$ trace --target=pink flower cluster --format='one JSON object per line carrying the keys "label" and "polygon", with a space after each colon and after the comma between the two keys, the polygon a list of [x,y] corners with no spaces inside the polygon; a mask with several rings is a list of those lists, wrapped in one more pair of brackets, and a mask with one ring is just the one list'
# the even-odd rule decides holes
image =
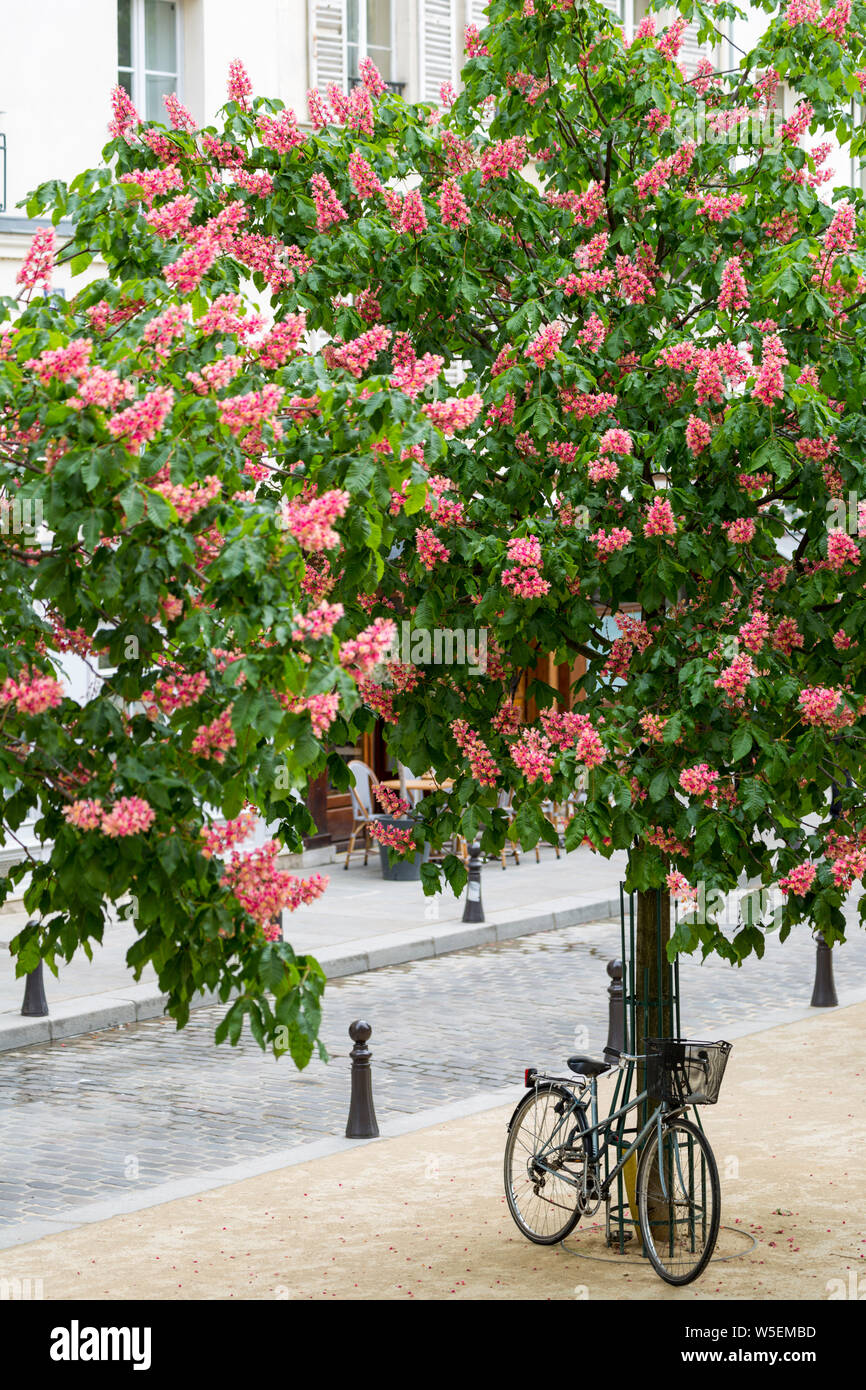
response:
{"label": "pink flower cluster", "polygon": [[331,368],[341,368],[351,373],[354,377],[359,379],[367,368],[390,343],[392,335],[391,330],[378,324],[342,346],[329,345],[323,354],[327,365]]}
{"label": "pink flower cluster", "polygon": [[68,823],[82,830],[100,829],[103,834],[111,838],[119,838],[147,832],[155,818],[155,812],[144,799],[133,796],[119,799],[110,810],[105,810],[100,799],[84,799],[65,808],[63,813]]}
{"label": "pink flower cluster", "polygon": [[411,810],[409,801],[403,798],[394,790],[377,783],[374,787],[374,794],[377,801],[384,811],[391,815],[398,816],[406,815]]}
{"label": "pink flower cluster", "polygon": [[666,498],[656,496],[647,512],[644,524],[644,533],[646,537],[661,536],[669,537],[676,535],[676,523],[670,501]]}
{"label": "pink flower cluster", "polygon": [[278,524],[295,538],[302,549],[315,552],[332,549],[340,543],[339,535],[333,528],[333,522],[344,515],[349,505],[350,495],[345,490],[334,489],[308,499],[298,498],[292,499],[282,498]]}
{"label": "pink flower cluster", "polygon": [[704,762],[682,771],[679,778],[679,786],[690,795],[716,797],[719,773],[713,770]]}
{"label": "pink flower cluster", "polygon": [[18,679],[7,677],[0,689],[0,706],[8,706],[14,703],[17,714],[28,715],[40,714],[60,704],[63,698],[63,690],[61,684],[53,677],[34,671],[30,671],[26,667],[19,670]]}
{"label": "pink flower cluster", "polygon": [[792,893],[802,897],[811,890],[817,871],[816,866],[811,863],[804,863],[795,867],[790,873],[779,880],[779,887],[784,894]]}
{"label": "pink flower cluster", "polygon": [[376,666],[380,664],[394,643],[397,630],[393,620],[379,617],[373,623],[358,633],[357,637],[342,644],[339,653],[339,659],[342,666],[353,674],[368,675]]}
{"label": "pink flower cluster", "polygon": [[86,373],[93,344],[91,338],[76,339],[65,347],[43,350],[38,357],[27,360],[25,364],[26,368],[33,371],[43,385],[48,386],[52,379],[64,381],[70,378],[80,377]]}
{"label": "pink flower cluster", "polygon": [[415,235],[425,230],[428,224],[426,214],[421,196],[418,190],[411,190],[406,194],[403,204],[398,226],[398,230],[402,233]]}
{"label": "pink flower cluster", "polygon": [[228,99],[236,103],[244,113],[249,110],[249,98],[252,93],[252,84],[241,60],[235,59],[230,63],[227,87]]}
{"label": "pink flower cluster", "polygon": [[217,359],[204,365],[200,374],[189,370],[186,374],[186,379],[190,381],[197,394],[205,395],[210,391],[226,388],[243,367],[243,361],[240,356],[233,355]]}
{"label": "pink flower cluster", "polygon": [[179,99],[175,93],[163,95],[163,101],[172,127],[176,130],[192,132],[196,130],[196,122],[190,111]]}
{"label": "pink flower cluster", "polygon": [[201,482],[195,481],[190,485],[175,484],[164,482],[157,484],[154,489],[172,505],[183,523],[187,523],[220,495],[222,485],[218,476],[210,475]]}
{"label": "pink flower cluster", "polygon": [[788,361],[788,354],[778,334],[771,333],[764,339],[761,365],[752,396],[771,408],[774,401],[784,396],[784,367]]}
{"label": "pink flower cluster", "polygon": [[712,429],[709,423],[692,414],[688,420],[685,434],[687,446],[694,455],[703,451],[709,444],[712,438]]}
{"label": "pink flower cluster", "polygon": [[632,532],[627,528],[613,528],[609,533],[601,528],[589,536],[589,540],[596,546],[598,559],[603,562],[615,553],[628,545],[632,538]]}
{"label": "pink flower cluster", "polygon": [[362,199],[369,199],[383,191],[383,186],[370,163],[355,149],[349,156],[348,167],[349,177],[357,196]]}
{"label": "pink flower cluster", "polygon": [[515,596],[525,598],[539,597],[549,592],[550,584],[541,576],[542,554],[540,541],[534,534],[526,537],[513,538],[507,545],[507,557],[514,567],[503,570],[501,581]]}
{"label": "pink flower cluster", "polygon": [[222,764],[225,760],[225,754],[236,745],[236,736],[231,724],[232,707],[228,706],[212,723],[199,725],[191,745],[191,751],[194,756],[213,759]]}
{"label": "pink flower cluster", "polygon": [[541,370],[553,359],[561,344],[565,331],[565,325],[559,320],[541,327],[525,349],[525,355]]}
{"label": "pink flower cluster", "polygon": [[726,263],[723,270],[718,302],[720,312],[729,312],[733,314],[747,308],[749,304],[749,297],[740,257],[732,255]]}
{"label": "pink flower cluster", "polygon": [[525,165],[527,157],[526,138],[522,136],[514,136],[509,139],[487,145],[481,154],[481,164],[482,184],[495,178],[506,179],[511,171],[519,171]]}
{"label": "pink flower cluster", "polygon": [[274,920],[284,908],[292,912],[303,904],[308,904],[320,897],[327,887],[329,878],[316,874],[305,880],[277,868],[275,863],[280,848],[275,840],[271,840],[251,851],[245,852],[234,851],[221,879],[221,884],[232,892],[244,910],[263,928],[265,937],[272,940],[280,937],[281,928]]}
{"label": "pink flower cluster", "polygon": [[259,115],[256,122],[261,138],[262,144],[281,154],[285,154],[302,145],[306,138],[298,127],[297,118],[293,109],[287,107],[276,116],[265,113]]}
{"label": "pink flower cluster", "polygon": [[236,818],[228,820],[223,825],[215,825],[202,832],[203,845],[202,854],[206,859],[223,853],[228,849],[248,838],[255,828],[257,818],[251,811],[242,811]]}
{"label": "pink flower cluster", "polygon": [[125,410],[109,418],[107,425],[109,431],[115,439],[123,439],[127,449],[133,452],[154,438],[161,430],[172,408],[174,397],[173,388],[163,386],[155,389],[143,398]]}
{"label": "pink flower cluster", "polygon": [[551,708],[541,711],[540,718],[545,734],[552,744],[563,750],[575,748],[577,761],[590,768],[600,765],[604,761],[605,751],[600,736],[588,717],[574,710],[561,711]]}
{"label": "pink flower cluster", "polygon": [[860,549],[856,540],[841,529],[834,529],[829,532],[827,544],[827,557],[830,568],[837,571],[842,570],[846,564],[858,565],[862,559]]}
{"label": "pink flower cluster", "polygon": [[480,393],[460,398],[450,398],[445,401],[430,402],[423,407],[423,412],[438,429],[448,438],[452,437],[456,431],[466,428],[472,424],[481,410],[483,403]]}
{"label": "pink flower cluster", "polygon": [[280,701],[289,712],[300,713],[307,712],[310,716],[313,733],[318,738],[324,737],[337,715],[339,707],[339,694],[334,692],[324,692],[305,696],[280,696]]}
{"label": "pink flower cluster", "polygon": [[450,557],[450,553],[445,545],[438,539],[433,531],[427,527],[419,527],[415,534],[415,545],[420,560],[425,569],[432,571],[437,564],[447,562]]}
{"label": "pink flower cluster", "polygon": [[393,373],[389,383],[392,388],[400,391],[414,400],[426,386],[436,379],[442,368],[445,358],[427,352],[422,358],[409,361],[400,364]]}
{"label": "pink flower cluster", "polygon": [[754,538],[756,531],[755,521],[751,518],[742,517],[731,521],[722,522],[722,527],[726,531],[728,540],[735,544],[747,544]]}
{"label": "pink flower cluster", "polygon": [[134,105],[125,89],[118,84],[113,87],[111,93],[111,101],[113,118],[108,127],[109,133],[112,138],[119,138],[128,137],[128,132],[140,124],[140,118]]}
{"label": "pink flower cluster", "polygon": [[449,179],[444,182],[440,191],[438,204],[441,220],[444,226],[459,230],[470,223],[470,211],[459,186],[454,179]]}
{"label": "pink flower cluster", "polygon": [[555,757],[549,738],[537,729],[523,729],[519,741],[511,746],[511,759],[530,783],[539,779],[546,784],[552,782]]}
{"label": "pink flower cluster", "polygon": [[803,689],[798,697],[803,722],[811,726],[822,726],[832,729],[840,729],[854,722],[855,714],[844,702],[841,690],[818,686]]}
{"label": "pink flower cluster", "polygon": [[296,640],[318,640],[331,634],[336,624],[344,615],[344,606],[339,603],[333,604],[325,602],[306,613],[296,615],[292,637]]}
{"label": "pink flower cluster", "polygon": [[380,843],[400,853],[404,854],[416,848],[413,838],[414,834],[413,829],[387,825],[379,821],[368,822],[369,834]]}
{"label": "pink flower cluster", "polygon": [[56,235],[54,227],[37,229],[24,260],[16,275],[16,283],[31,290],[41,283],[46,292],[50,289],[56,248]]}
{"label": "pink flower cluster", "polygon": [[472,775],[481,786],[495,786],[500,774],[500,770],[485,743],[475,731],[471,730],[466,721],[457,719],[451,722],[450,727],[458,747],[469,762]]}
{"label": "pink flower cluster", "polygon": [[272,418],[279,408],[283,395],[282,388],[272,383],[259,390],[224,399],[218,402],[218,411],[221,422],[228,427],[233,436],[237,437],[243,431],[251,429],[259,430],[264,422]]}
{"label": "pink flower cluster", "polygon": [[316,227],[318,232],[323,232],[342,221],[347,220],[348,215],[327,178],[324,174],[317,172],[312,177],[311,185],[317,216]]}
{"label": "pink flower cluster", "polygon": [[157,708],[169,715],[181,708],[189,707],[199,701],[209,686],[206,672],[197,672],[159,678],[155,683],[154,689],[142,692],[142,701],[147,705],[152,705],[155,713]]}
{"label": "pink flower cluster", "polygon": [[725,668],[714,682],[715,687],[723,690],[728,698],[728,702],[739,707],[744,701],[745,693],[749,683],[756,673],[751,656],[747,653],[742,653],[733,659],[729,666]]}

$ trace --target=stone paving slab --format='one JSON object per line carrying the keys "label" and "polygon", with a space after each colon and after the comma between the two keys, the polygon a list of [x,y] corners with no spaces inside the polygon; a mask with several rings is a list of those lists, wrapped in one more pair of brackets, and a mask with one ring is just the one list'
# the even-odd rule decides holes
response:
{"label": "stone paving slab", "polygon": [[[348,1022],[362,1016],[371,1020],[375,1101],[381,1125],[511,1085],[519,1095],[525,1065],[559,1069],[573,1050],[601,1051],[608,1033],[607,962],[620,953],[619,923],[605,920],[347,976],[330,984],[325,996],[322,1036],[333,1060],[315,1060],[299,1075],[288,1060],[263,1056],[246,1035],[237,1049],[213,1046],[213,1033],[224,1006],[198,1008],[182,1033],[167,1019],[138,1022],[64,1042],[18,1047],[0,1057],[0,1227],[13,1231],[23,1222],[60,1219],[85,1203],[128,1198],[175,1180],[188,1179],[343,1134],[348,1110]],[[763,961],[751,958],[738,971],[717,958],[681,960],[682,1028],[693,1036],[732,1037],[770,1026],[783,1015],[808,1015],[816,952],[808,929],[795,930],[783,945],[770,936]],[[852,921],[849,941],[834,953],[840,1001],[866,995],[866,933]]]}

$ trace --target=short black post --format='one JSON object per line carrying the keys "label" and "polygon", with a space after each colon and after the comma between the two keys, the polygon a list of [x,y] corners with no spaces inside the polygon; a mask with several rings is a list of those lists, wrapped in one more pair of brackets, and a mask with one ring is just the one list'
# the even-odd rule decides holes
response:
{"label": "short black post", "polygon": [[467,890],[463,916],[463,922],[477,923],[485,921],[481,892],[481,845],[477,843],[470,846],[468,850],[469,856]]}
{"label": "short black post", "polygon": [[819,936],[816,941],[816,964],[814,984],[811,1002],[811,1007],[832,1007],[837,1006],[838,1002],[833,973],[832,951],[823,938]]}
{"label": "short black post", "polygon": [[42,1017],[48,1016],[49,1011],[44,989],[43,972],[43,963],[41,959],[34,970],[25,975],[25,986],[24,997],[21,1012],[23,1016]]}
{"label": "short black post", "polygon": [[611,983],[608,989],[609,1005],[608,1039],[604,1049],[604,1059],[610,1063],[617,1061],[624,1048],[623,964],[621,960],[616,959],[608,963],[607,970]]}
{"label": "short black post", "polygon": [[349,1116],[345,1133],[348,1138],[367,1138],[378,1137],[379,1133],[373,1101],[371,1070],[371,1052],[366,1044],[372,1033],[372,1026],[364,1020],[357,1020],[349,1026],[349,1035],[355,1044],[351,1050],[351,1095]]}

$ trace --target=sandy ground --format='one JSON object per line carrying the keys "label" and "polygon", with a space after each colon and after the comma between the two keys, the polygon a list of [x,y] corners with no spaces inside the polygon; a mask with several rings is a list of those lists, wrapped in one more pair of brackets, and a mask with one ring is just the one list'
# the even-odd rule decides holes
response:
{"label": "sandy ground", "polygon": [[502,1192],[502,1153],[508,1112],[496,1110],[373,1144],[0,1252],[0,1277],[42,1277],[46,1299],[656,1299],[684,1302],[704,1298],[822,1299],[866,1293],[866,1184],[863,1168],[866,1005],[856,1005],[742,1039],[734,1046],[719,1104],[702,1112],[722,1175],[723,1228],[716,1256],[700,1281],[682,1290],[663,1285],[643,1259],[608,1253],[599,1230],[578,1228],[567,1243],[582,1256],[527,1243],[510,1220]]}

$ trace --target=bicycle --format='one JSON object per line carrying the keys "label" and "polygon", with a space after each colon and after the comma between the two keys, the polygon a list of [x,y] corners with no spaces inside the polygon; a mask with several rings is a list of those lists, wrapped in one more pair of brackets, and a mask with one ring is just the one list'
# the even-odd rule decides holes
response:
{"label": "bicycle", "polygon": [[[687,1107],[716,1102],[732,1044],[724,1042],[703,1042],[668,1038],[647,1040],[647,1054],[622,1054],[614,1064],[579,1055],[567,1059],[571,1077],[550,1076],[528,1067],[524,1079],[528,1090],[509,1120],[505,1154],[505,1184],[508,1207],[521,1232],[534,1243],[552,1245],[564,1239],[584,1216],[594,1215],[604,1201],[609,1202],[612,1185],[633,1154],[641,1149],[635,1188],[638,1222],[644,1250],[659,1277],[673,1285],[685,1285],[701,1275],[715,1248],[720,1223],[720,1187],[717,1163],[703,1131],[683,1114]],[[641,1061],[646,1061],[646,1090],[598,1121],[598,1079]],[[624,1136],[625,1116],[646,1101],[656,1107],[627,1147]],[[602,1178],[602,1162],[611,1146],[619,1159]],[[587,1120],[586,1091],[589,1095],[591,1124]]]}

